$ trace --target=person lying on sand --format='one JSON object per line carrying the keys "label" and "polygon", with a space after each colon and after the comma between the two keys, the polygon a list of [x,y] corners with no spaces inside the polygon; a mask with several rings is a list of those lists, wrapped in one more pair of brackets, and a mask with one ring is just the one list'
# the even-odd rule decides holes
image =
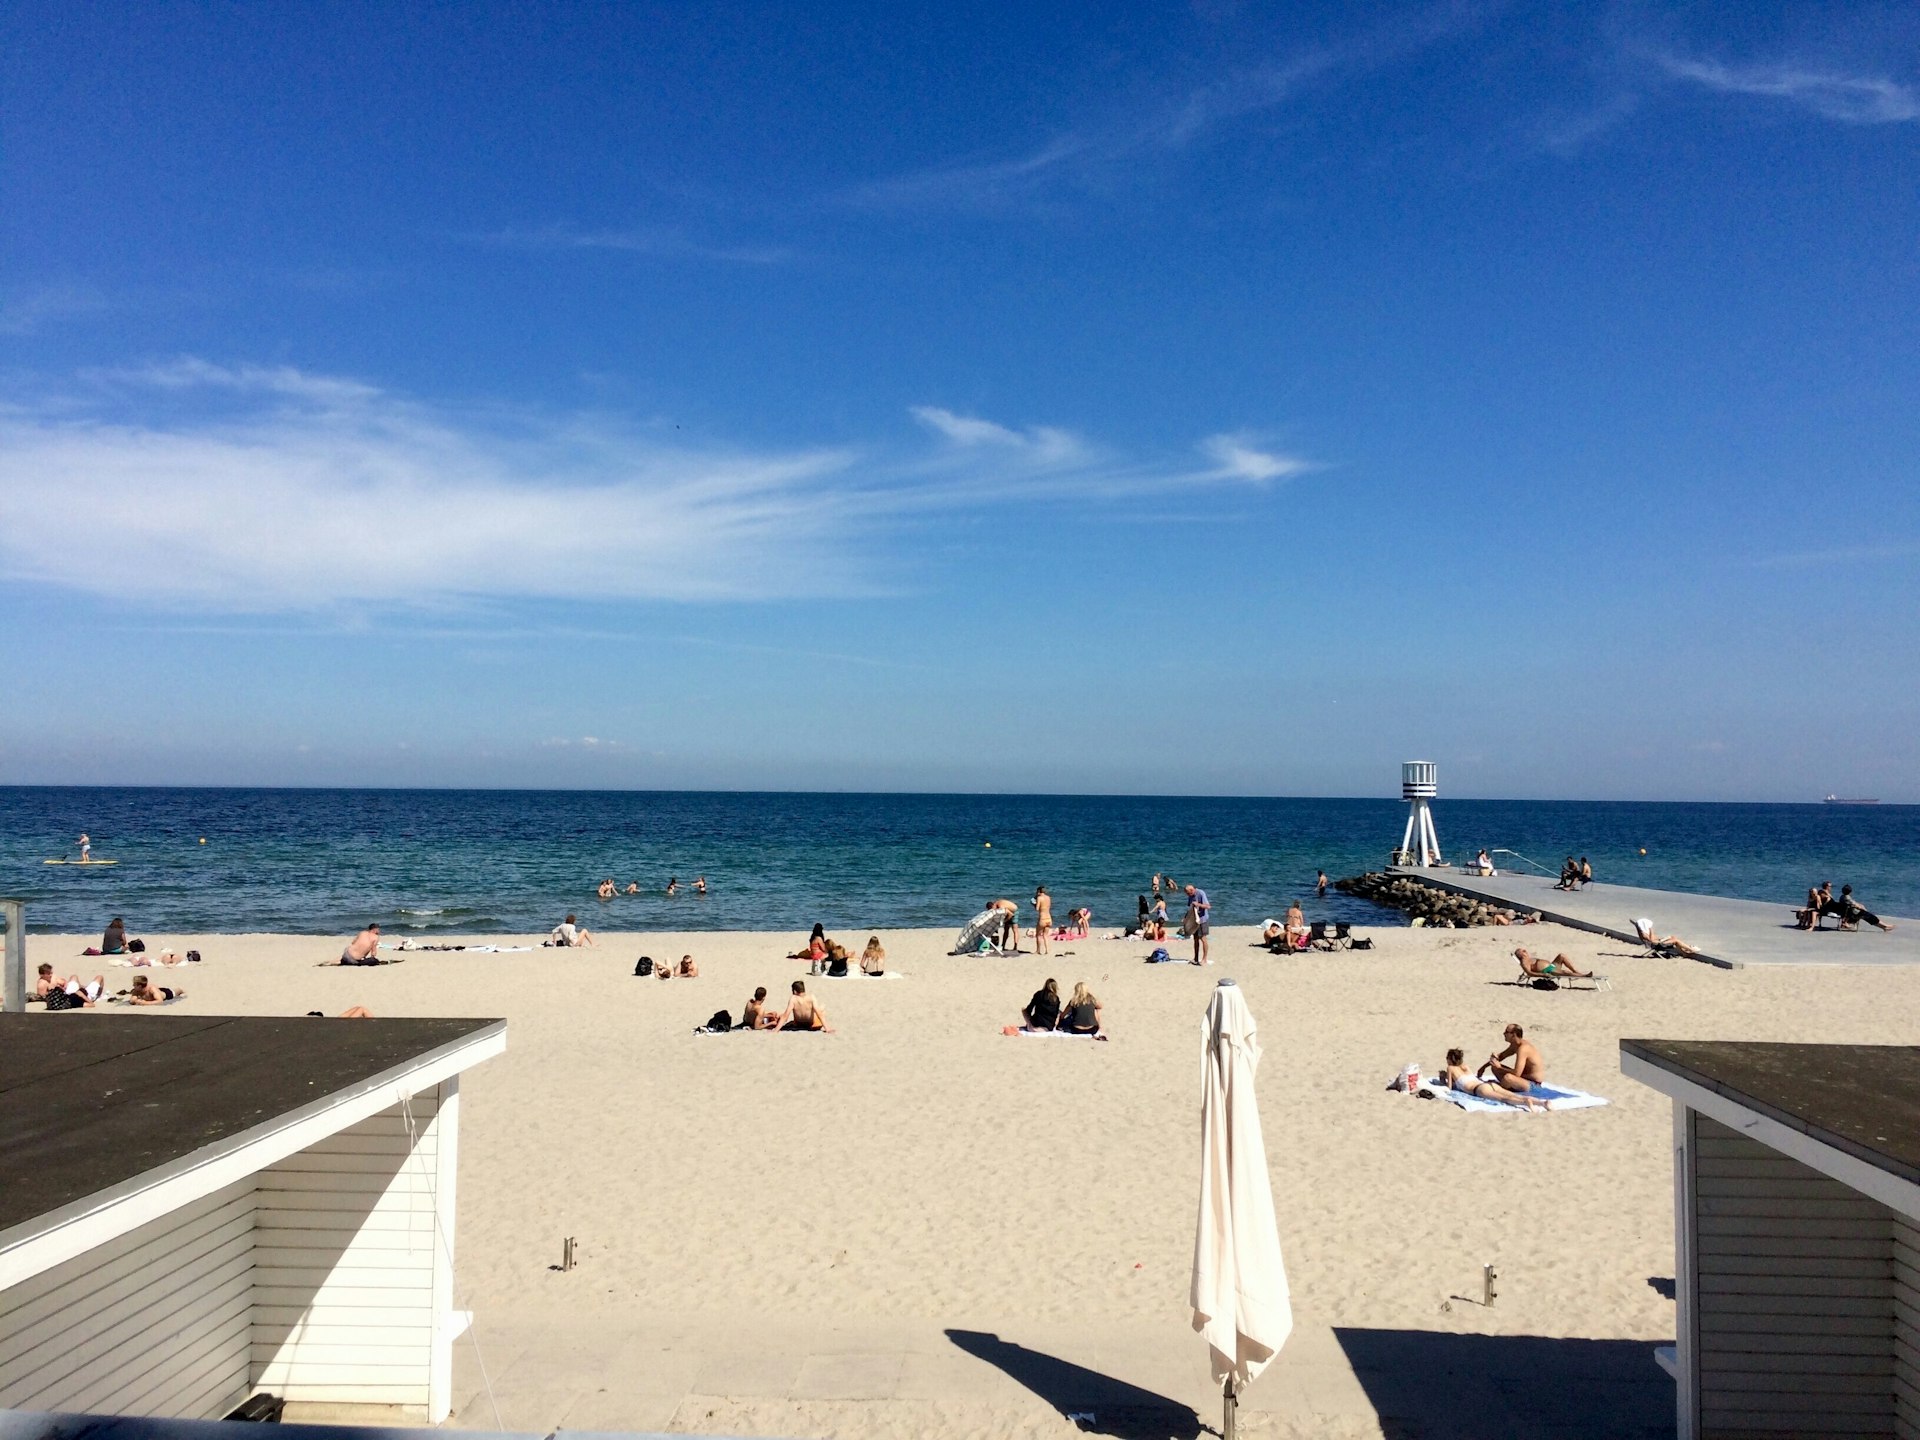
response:
{"label": "person lying on sand", "polygon": [[378,963],[378,950],[380,942],[380,925],[376,922],[371,922],[352,939],[343,951],[338,963],[342,965],[370,965]]}
{"label": "person lying on sand", "polygon": [[1102,1023],[1103,1007],[1084,982],[1076,982],[1072,995],[1062,1010],[1057,1028],[1069,1034],[1105,1039]]}
{"label": "person lying on sand", "polygon": [[743,1008],[740,1028],[751,1030],[770,1030],[776,1028],[778,1017],[767,1010],[766,1003],[767,991],[763,985],[755,989],[752,997]]}
{"label": "person lying on sand", "polygon": [[1476,1072],[1476,1078],[1484,1078],[1490,1069],[1494,1083],[1509,1091],[1525,1094],[1537,1084],[1544,1083],[1544,1060],[1537,1048],[1524,1038],[1523,1028],[1517,1024],[1508,1024],[1503,1033],[1507,1044],[1505,1049],[1490,1057]]}
{"label": "person lying on sand", "polygon": [[1539,978],[1568,977],[1593,979],[1593,972],[1580,971],[1564,953],[1557,954],[1552,960],[1542,961],[1535,957],[1524,947],[1517,947],[1513,953],[1521,968],[1528,976]]}
{"label": "person lying on sand", "polygon": [[1021,1029],[1032,1031],[1051,1031],[1057,1028],[1062,1008],[1057,981],[1050,977],[1039,990],[1035,992],[1021,1012],[1022,1022]]}
{"label": "person lying on sand", "polygon": [[804,981],[794,980],[791,987],[791,998],[786,1009],[777,1017],[775,1028],[782,1031],[832,1032],[823,1011],[816,1000],[807,994]]}
{"label": "person lying on sand", "polygon": [[678,964],[663,965],[656,968],[655,973],[660,979],[683,978],[697,978],[700,970],[691,955],[684,955]]}
{"label": "person lying on sand", "polygon": [[185,990],[151,985],[147,976],[138,976],[133,979],[131,988],[125,997],[126,1003],[134,1005],[160,1005],[177,998],[185,998]]}
{"label": "person lying on sand", "polygon": [[1445,1085],[1458,1092],[1534,1111],[1550,1109],[1550,1103],[1537,1100],[1529,1095],[1517,1093],[1478,1078],[1464,1066],[1463,1051],[1457,1047],[1446,1052],[1446,1064],[1440,1078]]}
{"label": "person lying on sand", "polygon": [[105,982],[103,976],[97,975],[85,983],[76,975],[49,990],[44,997],[49,1010],[81,1008],[94,1008],[104,992]]}

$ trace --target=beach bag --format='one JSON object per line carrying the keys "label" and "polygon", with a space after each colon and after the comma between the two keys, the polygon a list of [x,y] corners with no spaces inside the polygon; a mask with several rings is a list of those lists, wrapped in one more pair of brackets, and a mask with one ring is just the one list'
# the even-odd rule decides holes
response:
{"label": "beach bag", "polygon": [[131,953],[145,953],[146,947],[143,939],[136,938],[127,942],[127,950]]}
{"label": "beach bag", "polygon": [[704,1028],[710,1033],[723,1033],[728,1032],[733,1028],[730,1012],[726,1010],[721,1010],[714,1013]]}
{"label": "beach bag", "polygon": [[56,989],[49,992],[45,999],[45,1008],[49,1011],[58,1011],[83,1007],[80,998],[62,989]]}
{"label": "beach bag", "polygon": [[1373,939],[1364,937],[1356,937],[1351,940],[1351,948],[1357,950],[1371,950],[1374,946]]}
{"label": "beach bag", "polygon": [[1169,963],[1171,959],[1168,951],[1164,948],[1156,948],[1149,957],[1149,963]]}
{"label": "beach bag", "polygon": [[1178,929],[1179,935],[1184,938],[1192,938],[1198,930],[1197,912],[1190,908],[1184,915]]}
{"label": "beach bag", "polygon": [[650,957],[642,956],[637,961],[633,973],[635,977],[649,976],[653,973],[654,965]]}
{"label": "beach bag", "polygon": [[202,958],[198,949],[191,949],[186,952],[186,960],[190,963],[201,963]]}

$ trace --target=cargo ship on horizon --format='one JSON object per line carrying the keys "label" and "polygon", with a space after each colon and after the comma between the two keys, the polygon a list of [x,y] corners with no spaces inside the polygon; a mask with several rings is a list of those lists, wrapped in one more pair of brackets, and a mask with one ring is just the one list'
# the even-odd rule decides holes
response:
{"label": "cargo ship on horizon", "polygon": [[1880,803],[1877,798],[1843,798],[1831,793],[1824,798],[1823,803],[1830,805],[1874,805]]}

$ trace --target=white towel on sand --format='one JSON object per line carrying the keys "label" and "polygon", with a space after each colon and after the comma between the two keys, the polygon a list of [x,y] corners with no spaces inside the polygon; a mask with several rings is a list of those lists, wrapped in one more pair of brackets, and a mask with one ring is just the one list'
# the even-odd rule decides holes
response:
{"label": "white towel on sand", "polygon": [[[1608,1104],[1607,1099],[1577,1090],[1537,1084],[1529,1093],[1534,1099],[1549,1102],[1552,1111],[1594,1107]],[[1512,1105],[1451,1089],[1433,1086],[1436,1096],[1449,1101],[1467,1111],[1482,1113],[1525,1114],[1525,1107]]]}

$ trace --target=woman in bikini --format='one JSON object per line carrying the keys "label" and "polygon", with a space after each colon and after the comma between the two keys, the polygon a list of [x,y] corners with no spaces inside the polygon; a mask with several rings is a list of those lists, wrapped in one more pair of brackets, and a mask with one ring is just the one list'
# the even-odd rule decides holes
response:
{"label": "woman in bikini", "polygon": [[1537,1100],[1528,1095],[1515,1093],[1493,1083],[1482,1080],[1464,1066],[1464,1051],[1456,1048],[1446,1051],[1446,1064],[1441,1078],[1447,1086],[1458,1092],[1536,1112],[1549,1109],[1549,1103]]}
{"label": "woman in bikini", "polygon": [[831,1027],[827,1025],[823,1011],[813,997],[807,994],[804,981],[796,980],[792,982],[790,1003],[777,1019],[776,1028],[782,1031],[830,1032]]}

